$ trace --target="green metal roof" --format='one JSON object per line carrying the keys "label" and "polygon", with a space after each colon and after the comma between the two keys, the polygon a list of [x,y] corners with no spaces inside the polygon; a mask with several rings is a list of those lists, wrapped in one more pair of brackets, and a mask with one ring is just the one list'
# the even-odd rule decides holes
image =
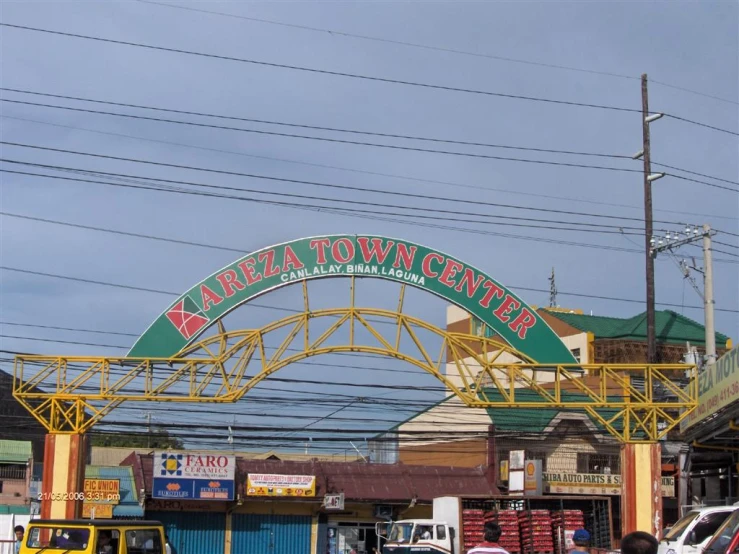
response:
{"label": "green metal roof", "polygon": [[[551,311],[546,313],[558,319],[571,326],[585,332],[592,332],[596,339],[617,339],[646,341],[646,312],[637,315],[630,318],[620,318],[569,313],[564,313]],[[655,330],[657,341],[665,343],[684,343],[689,340],[693,345],[705,345],[705,329],[703,325],[689,318],[670,310],[657,310],[655,314]],[[729,337],[717,332],[716,337],[716,344],[720,347],[725,347]]]}
{"label": "green metal roof", "polygon": [[26,464],[32,456],[32,443],[27,441],[0,440],[0,463],[21,464]]}

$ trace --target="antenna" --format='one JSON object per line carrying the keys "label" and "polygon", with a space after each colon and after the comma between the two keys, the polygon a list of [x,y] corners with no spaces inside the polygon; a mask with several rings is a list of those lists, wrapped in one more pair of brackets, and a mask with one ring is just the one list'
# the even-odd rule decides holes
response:
{"label": "antenna", "polygon": [[548,280],[550,281],[550,292],[549,307],[553,308],[557,307],[557,303],[556,299],[557,295],[557,290],[555,280],[555,270],[553,266],[552,268],[551,275]]}
{"label": "antenna", "polygon": [[360,456],[365,463],[367,462],[367,460],[360,451],[354,444],[352,441],[349,441],[351,445]]}

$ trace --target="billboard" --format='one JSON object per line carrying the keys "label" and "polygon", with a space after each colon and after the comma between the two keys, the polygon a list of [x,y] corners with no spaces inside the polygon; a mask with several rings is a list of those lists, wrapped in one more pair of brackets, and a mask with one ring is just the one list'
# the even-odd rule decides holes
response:
{"label": "billboard", "polygon": [[542,474],[546,491],[552,494],[570,494],[575,495],[579,494],[590,495],[621,495],[621,476],[617,474],[613,475],[609,474],[562,473],[556,472],[546,472]]}
{"label": "billboard", "polygon": [[295,497],[315,497],[315,476],[301,475],[257,474],[248,474],[246,492],[248,496],[272,496]]}
{"label": "billboard", "polygon": [[692,426],[713,415],[730,404],[739,399],[739,347],[737,347],[726,353],[713,364],[706,367],[699,375],[699,395],[697,408],[686,417],[681,423],[681,431],[684,431]]}
{"label": "billboard", "polygon": [[193,452],[177,452],[168,451],[154,453],[152,497],[156,499],[179,500],[235,500],[235,456],[217,455]]}

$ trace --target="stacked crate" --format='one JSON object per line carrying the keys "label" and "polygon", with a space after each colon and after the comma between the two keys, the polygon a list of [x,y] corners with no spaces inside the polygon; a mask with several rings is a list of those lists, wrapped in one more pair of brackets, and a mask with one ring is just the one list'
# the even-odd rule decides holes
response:
{"label": "stacked crate", "polygon": [[502,532],[500,540],[498,542],[502,548],[513,554],[519,554],[521,551],[521,544],[519,532],[519,524],[516,510],[498,510],[500,511],[487,512],[484,517],[485,521],[494,521],[498,523]]}
{"label": "stacked crate", "polygon": [[474,548],[484,540],[484,510],[480,509],[462,509],[462,539],[464,551]]}
{"label": "stacked crate", "polygon": [[560,511],[554,511],[552,515],[552,519],[554,530],[554,541],[555,551],[560,554],[564,554],[568,551],[568,547],[566,539],[567,537],[571,538],[575,530],[585,528],[584,515],[581,510],[562,510]]}
{"label": "stacked crate", "polygon": [[554,554],[554,544],[552,532],[552,519],[549,510],[527,510],[519,512],[518,520],[522,550],[524,554]]}

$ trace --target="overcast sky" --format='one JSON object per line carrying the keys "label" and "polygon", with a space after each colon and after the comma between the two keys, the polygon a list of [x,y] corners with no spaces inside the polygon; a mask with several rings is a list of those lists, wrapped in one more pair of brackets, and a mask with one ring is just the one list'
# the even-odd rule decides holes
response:
{"label": "overcast sky", "polygon": [[[164,123],[2,102],[0,123],[4,141],[224,170],[590,214],[579,216],[485,206],[473,209],[478,213],[614,225],[612,234],[520,227],[491,224],[439,221],[429,228],[406,216],[387,221],[233,201],[2,174],[2,212],[229,247],[246,252],[281,241],[327,233],[371,233],[405,238],[445,251],[484,270],[507,286],[547,289],[550,270],[555,267],[560,305],[599,315],[629,317],[645,310],[643,304],[566,296],[570,292],[642,301],[645,291],[643,241],[637,231],[616,229],[641,226],[643,199],[642,174],[388,149]],[[236,18],[139,2],[1,2],[4,23],[288,65],[507,94],[640,110],[640,73],[665,84],[650,84],[650,109],[739,132],[738,11],[737,2],[355,2],[189,2],[180,6],[244,16]],[[630,156],[642,148],[639,113],[563,105],[394,84],[138,48],[3,27],[0,31],[2,87],[140,105],[300,124],[492,144]],[[666,176],[653,184],[655,229],[674,231],[705,222],[718,230],[715,263],[716,328],[736,340],[739,336],[739,214],[737,136],[666,117],[652,124],[652,160],[727,181],[670,171],[736,191]],[[163,290],[181,292],[240,255],[235,252],[166,243],[3,216],[1,241],[3,266]],[[2,322],[140,334],[169,303],[169,296],[2,271]],[[170,114],[5,92],[2,98],[290,133],[479,154],[642,170],[637,161],[380,138]],[[3,145],[2,158],[108,172],[340,198],[351,197],[311,186],[233,177]],[[670,257],[662,254],[656,262],[657,301],[702,323],[701,300]],[[128,347],[135,337],[4,325],[2,334]],[[73,354],[122,354],[126,349],[0,338],[4,350]],[[417,293],[407,309],[437,325],[445,324],[445,304]],[[352,199],[452,210],[461,206],[437,201],[413,202],[375,193],[355,193]],[[300,308],[295,292],[282,290],[263,298],[265,304]],[[280,311],[251,309],[243,320],[247,328],[282,316]],[[347,36],[339,32],[474,53],[478,56]],[[340,305],[333,287],[316,287],[326,305]],[[519,292],[530,304],[547,304],[547,293]],[[367,303],[385,296],[381,284],[368,284]],[[699,248],[683,247],[677,254],[702,264]],[[313,368],[312,377],[334,379],[330,369]],[[627,218],[606,221],[595,214]],[[301,26],[278,25],[245,17]],[[356,379],[372,383],[376,375]]]}

